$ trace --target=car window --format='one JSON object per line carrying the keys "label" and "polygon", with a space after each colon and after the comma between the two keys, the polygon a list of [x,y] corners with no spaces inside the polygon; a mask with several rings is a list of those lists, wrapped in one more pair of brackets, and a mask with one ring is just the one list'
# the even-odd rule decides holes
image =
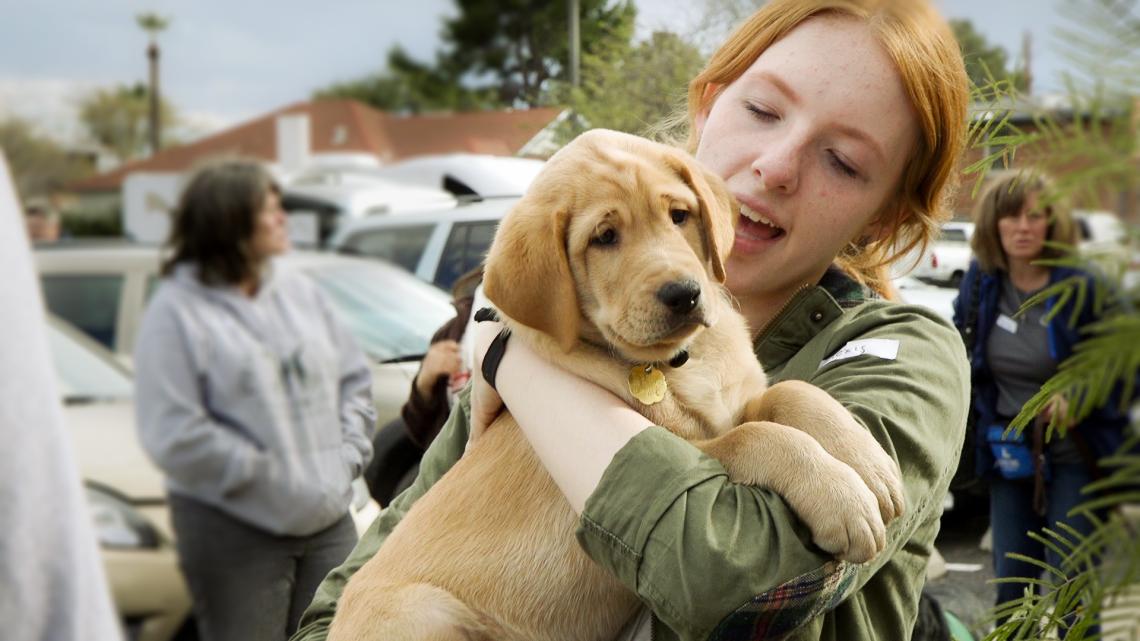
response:
{"label": "car window", "polygon": [[106,355],[101,355],[90,347],[56,326],[49,324],[48,329],[49,346],[61,393],[65,402],[88,402],[102,400],[129,398],[132,391],[132,381],[113,360]]}
{"label": "car window", "polygon": [[315,281],[330,301],[335,313],[366,353],[378,362],[422,355],[426,352],[432,336],[437,329],[456,314],[446,293],[412,276],[386,266],[363,261],[350,263],[323,263],[305,267],[304,272]]}
{"label": "car window", "polygon": [[411,272],[415,272],[426,245],[434,228],[432,224],[422,225],[393,227],[362,232],[350,238],[344,245],[343,252],[388,260]]}
{"label": "car window", "polygon": [[41,281],[46,305],[50,311],[78,328],[109,349],[114,349],[118,314],[124,279],[122,275],[63,275],[53,274],[43,276]]}
{"label": "car window", "polygon": [[433,282],[442,289],[449,291],[458,278],[479,265],[484,258],[493,238],[497,225],[497,221],[480,221],[482,222],[459,223],[455,224],[444,248]]}
{"label": "car window", "polygon": [[955,243],[966,243],[968,240],[965,230],[961,229],[954,228],[950,229],[942,229],[940,240]]}

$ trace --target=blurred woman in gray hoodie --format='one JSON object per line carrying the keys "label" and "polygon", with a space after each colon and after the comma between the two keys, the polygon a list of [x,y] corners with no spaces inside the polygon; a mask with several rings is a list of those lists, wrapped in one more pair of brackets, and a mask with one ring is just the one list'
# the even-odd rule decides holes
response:
{"label": "blurred woman in gray hoodie", "polygon": [[205,166],[190,179],[175,210],[164,276],[144,315],[135,353],[138,423],[144,448],[165,473],[180,561],[194,601],[199,631],[204,640],[280,640],[288,638],[325,573],[342,562],[357,541],[350,513],[351,483],[369,461],[374,417],[370,394],[370,372],[363,353],[336,319],[314,283],[272,261],[290,247],[278,188],[263,167],[251,161],[229,160]]}

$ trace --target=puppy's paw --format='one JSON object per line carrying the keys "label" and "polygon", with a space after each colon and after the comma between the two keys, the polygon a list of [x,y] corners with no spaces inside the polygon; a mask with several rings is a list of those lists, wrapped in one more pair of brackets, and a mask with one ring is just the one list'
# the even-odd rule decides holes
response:
{"label": "puppy's paw", "polygon": [[812,532],[813,541],[817,546],[841,560],[857,563],[869,561],[885,548],[886,542],[886,526],[882,517],[878,498],[851,467],[835,459],[823,462],[813,471],[812,480],[804,483],[794,495],[787,497],[792,507]]}
{"label": "puppy's paw", "polygon": [[898,465],[873,439],[869,438],[873,445],[866,448],[862,455],[851,461],[845,461],[860,477],[875,497],[884,523],[888,525],[905,513],[904,491]]}
{"label": "puppy's paw", "polygon": [[888,525],[903,514],[905,510],[904,490],[898,465],[866,429],[858,425],[853,419],[842,430],[828,433],[821,443],[826,451],[848,466],[856,472],[876,498],[882,520]]}

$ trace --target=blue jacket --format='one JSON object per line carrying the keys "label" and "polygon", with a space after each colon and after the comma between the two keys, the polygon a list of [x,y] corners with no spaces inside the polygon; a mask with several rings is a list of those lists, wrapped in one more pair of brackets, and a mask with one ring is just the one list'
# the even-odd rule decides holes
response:
{"label": "blue jacket", "polygon": [[[965,323],[972,290],[976,283],[980,286],[977,318],[976,339],[973,352],[970,356],[972,379],[975,386],[974,407],[979,414],[975,429],[976,473],[984,477],[993,473],[994,460],[985,438],[985,428],[995,422],[998,393],[987,359],[987,341],[999,315],[1000,281],[998,274],[982,271],[977,261],[973,260],[961,283],[959,294],[954,303],[954,324],[961,331]],[[1127,415],[1119,411],[1117,403],[1110,403],[1096,410],[1076,427],[1096,459],[1115,453],[1123,443]],[[1081,328],[1096,319],[1090,295],[1079,312],[1076,325],[1070,325],[1072,310],[1070,306],[1076,304],[1074,298],[1066,303],[1066,308],[1053,316],[1048,325],[1048,337],[1050,354],[1059,364],[1071,355],[1077,343],[1082,339]],[[1051,267],[1050,285],[1075,276],[1088,280],[1091,288],[1092,277],[1084,272],[1066,267]],[[1057,302],[1055,296],[1046,301],[1046,309],[1051,310]]]}

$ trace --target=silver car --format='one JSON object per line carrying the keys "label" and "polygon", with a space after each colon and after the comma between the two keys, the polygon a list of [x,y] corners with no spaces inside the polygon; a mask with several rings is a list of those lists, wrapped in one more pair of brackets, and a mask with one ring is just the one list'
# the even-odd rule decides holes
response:
{"label": "silver car", "polygon": [[[297,267],[317,283],[372,362],[374,399],[379,426],[397,416],[409,393],[421,359],[435,330],[455,314],[447,294],[416,279],[405,271],[388,264],[325,253],[293,251],[280,259]],[[47,307],[54,314],[71,323],[111,350],[125,364],[130,366],[131,354],[145,305],[159,280],[160,249],[120,241],[63,243],[36,247],[35,256]]]}

